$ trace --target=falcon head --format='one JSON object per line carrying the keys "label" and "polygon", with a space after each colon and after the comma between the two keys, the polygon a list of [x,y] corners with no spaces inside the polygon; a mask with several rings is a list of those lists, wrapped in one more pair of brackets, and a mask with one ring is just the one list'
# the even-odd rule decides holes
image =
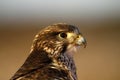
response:
{"label": "falcon head", "polygon": [[42,49],[43,50],[48,53],[48,56],[51,57],[57,57],[61,54],[59,53],[70,52],[69,55],[72,55],[70,54],[74,52],[72,51],[76,51],[77,48],[82,45],[82,46],[86,47],[86,41],[84,37],[82,35],[79,30],[76,26],[70,25],[63,23],[57,23],[59,24],[54,24],[47,27],[41,30],[35,37],[34,42],[32,46],[32,50],[37,49],[38,51]]}

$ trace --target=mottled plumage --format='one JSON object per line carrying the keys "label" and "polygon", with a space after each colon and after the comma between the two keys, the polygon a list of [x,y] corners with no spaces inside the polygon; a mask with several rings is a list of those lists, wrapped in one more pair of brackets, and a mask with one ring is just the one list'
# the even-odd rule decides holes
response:
{"label": "mottled plumage", "polygon": [[82,36],[77,27],[70,25],[62,23],[58,23],[60,24],[54,24],[43,29],[36,35],[34,40],[32,46],[30,53],[30,54],[23,65],[20,68],[10,80],[77,80],[76,69],[75,64],[73,59],[73,55],[76,48],[81,45],[86,45],[86,41],[85,40]]}

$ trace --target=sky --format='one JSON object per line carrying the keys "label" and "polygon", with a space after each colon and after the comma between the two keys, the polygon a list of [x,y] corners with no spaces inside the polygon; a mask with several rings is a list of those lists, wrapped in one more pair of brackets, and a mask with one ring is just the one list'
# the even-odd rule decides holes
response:
{"label": "sky", "polygon": [[120,16],[120,0],[0,0],[0,17],[4,18],[5,17],[48,17],[52,16],[56,17],[54,16],[65,17],[71,17],[69,16],[76,17],[96,17],[113,16],[111,17],[118,16],[116,17]]}

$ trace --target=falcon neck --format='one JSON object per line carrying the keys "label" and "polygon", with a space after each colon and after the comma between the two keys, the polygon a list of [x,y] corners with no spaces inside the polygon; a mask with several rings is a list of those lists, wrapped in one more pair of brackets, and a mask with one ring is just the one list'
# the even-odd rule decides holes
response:
{"label": "falcon neck", "polygon": [[63,65],[65,65],[69,71],[70,71],[73,78],[73,80],[77,80],[76,69],[75,62],[74,64],[73,56],[72,58],[69,54],[68,56],[68,53],[61,53],[60,58],[59,56],[59,60],[62,64],[63,62]]}

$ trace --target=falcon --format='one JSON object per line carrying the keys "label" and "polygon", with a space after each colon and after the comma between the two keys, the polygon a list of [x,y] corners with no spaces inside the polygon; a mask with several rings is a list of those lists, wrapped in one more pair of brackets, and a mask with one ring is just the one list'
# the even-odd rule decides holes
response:
{"label": "falcon", "polygon": [[46,27],[39,32],[35,37],[33,41],[33,43],[31,49],[30,54],[24,63],[20,68],[10,80],[77,80],[76,68],[75,63],[73,58],[74,52],[75,54],[77,50],[78,52],[79,46],[83,45],[85,48],[86,44],[86,40],[85,39],[80,32],[78,28],[78,27],[64,23],[58,23],[56,24],[51,25],[47,27]]}

